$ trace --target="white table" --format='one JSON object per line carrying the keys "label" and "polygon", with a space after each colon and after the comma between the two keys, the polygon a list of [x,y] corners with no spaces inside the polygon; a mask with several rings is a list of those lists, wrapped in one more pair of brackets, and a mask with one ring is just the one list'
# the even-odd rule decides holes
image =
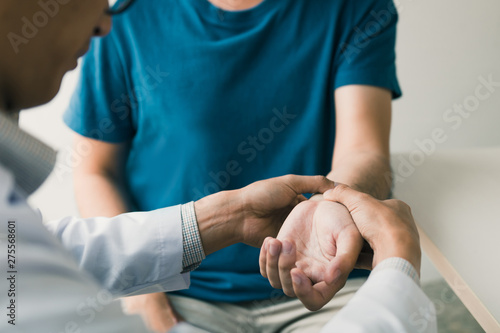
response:
{"label": "white table", "polygon": [[394,155],[392,162],[395,179],[394,197],[407,202],[412,208],[413,214],[419,227],[422,247],[448,283],[486,332],[500,332],[500,148],[442,152],[430,154],[423,159],[423,153],[413,152],[409,154]]}

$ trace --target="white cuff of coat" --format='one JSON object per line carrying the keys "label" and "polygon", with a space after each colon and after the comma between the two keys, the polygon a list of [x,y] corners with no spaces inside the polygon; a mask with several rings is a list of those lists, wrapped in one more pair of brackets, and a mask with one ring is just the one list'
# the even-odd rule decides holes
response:
{"label": "white cuff of coat", "polygon": [[418,273],[411,263],[406,260],[402,258],[396,257],[391,257],[393,258],[388,258],[379,263],[372,272],[371,275],[373,275],[384,270],[391,269],[395,269],[403,273],[409,277],[420,287],[420,279]]}

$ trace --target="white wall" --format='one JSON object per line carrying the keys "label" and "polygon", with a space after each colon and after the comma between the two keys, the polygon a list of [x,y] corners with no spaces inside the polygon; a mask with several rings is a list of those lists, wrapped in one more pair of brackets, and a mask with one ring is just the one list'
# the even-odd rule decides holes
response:
{"label": "white wall", "polygon": [[[488,97],[466,118],[460,116],[462,123],[447,122],[443,119],[444,113],[456,103],[473,102],[476,88],[479,84],[478,77],[488,78],[490,74],[495,82],[500,82],[500,0],[395,0],[400,12],[397,50],[398,73],[404,94],[403,98],[395,102],[391,145],[394,152],[410,151],[419,149],[415,142],[430,138],[433,130],[440,127],[445,133],[448,139],[436,145],[435,150],[500,145],[500,86]],[[62,166],[56,169],[50,180],[32,197],[32,203],[42,209],[47,220],[76,213],[71,184],[71,175],[65,170],[72,164],[67,155],[71,150],[71,133],[60,120],[76,81],[77,71],[66,76],[60,94],[52,103],[39,108],[38,112],[24,112],[20,124],[62,152],[60,159]],[[425,257],[422,272],[423,280],[431,280],[440,276]]]}
{"label": "white wall", "polygon": [[[400,16],[397,43],[397,56],[398,74],[404,97],[394,103],[394,113],[392,129],[391,148],[393,152],[422,150],[417,143],[427,142],[426,153],[432,153],[432,145],[438,150],[493,146],[500,146],[500,87],[496,87],[492,93],[483,87],[478,91],[482,94],[489,92],[490,96],[481,100],[475,96],[477,87],[481,84],[478,78],[482,77],[488,80],[490,76],[500,85],[500,0],[478,0],[474,1],[460,0],[397,0]],[[427,282],[441,277],[425,254],[422,263],[422,281]],[[447,140],[438,143],[432,139],[432,133],[435,129],[444,131]],[[463,107],[463,115],[454,111],[455,105],[464,105],[464,103],[471,103]],[[455,118],[450,122],[450,115]],[[479,105],[473,104],[478,101]]]}
{"label": "white wall", "polygon": [[30,199],[32,205],[41,209],[45,220],[51,220],[70,215],[77,215],[77,211],[73,193],[71,166],[72,162],[70,158],[72,149],[72,131],[62,122],[62,115],[68,104],[72,93],[76,85],[77,79],[79,75],[79,68],[67,74],[62,83],[61,89],[56,98],[46,105],[21,112],[20,123],[24,129],[41,139],[59,152],[57,165],[54,171],[46,182],[42,186]]}
{"label": "white wall", "polygon": [[391,147],[394,152],[412,150],[417,148],[414,141],[430,138],[433,129],[441,127],[449,138],[444,143],[436,145],[436,149],[446,149],[500,145],[500,86],[485,100],[481,101],[476,111],[472,111],[468,118],[462,118],[462,123],[455,129],[451,127],[456,123],[444,122],[443,117],[445,112],[456,104],[463,104],[465,100],[472,105],[479,76],[486,78],[491,75],[496,82],[500,85],[500,1],[496,0],[400,0],[400,19],[397,43],[397,54],[398,72],[403,91],[404,97],[394,103],[394,114]]}

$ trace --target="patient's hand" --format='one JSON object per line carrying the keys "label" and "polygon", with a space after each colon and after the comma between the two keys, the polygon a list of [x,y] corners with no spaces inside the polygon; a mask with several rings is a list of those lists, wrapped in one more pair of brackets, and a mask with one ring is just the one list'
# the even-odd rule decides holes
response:
{"label": "patient's hand", "polygon": [[122,304],[124,312],[130,315],[135,314],[139,314],[148,328],[153,332],[161,333],[169,331],[175,325],[184,320],[175,310],[169,301],[165,293],[152,293],[154,294],[149,294],[127,297],[122,299]]}
{"label": "patient's hand", "polygon": [[336,293],[344,286],[349,274],[355,266],[357,260],[363,245],[363,240],[347,209],[342,204],[326,201],[307,201],[299,204],[290,214],[284,223],[276,239],[267,237],[262,247],[260,257],[261,274],[268,279],[273,287],[283,289],[288,296],[296,296],[292,282],[292,269],[294,281],[301,280],[298,285],[311,284],[313,289],[306,295],[297,295],[304,305],[310,310],[318,310],[331,300]]}

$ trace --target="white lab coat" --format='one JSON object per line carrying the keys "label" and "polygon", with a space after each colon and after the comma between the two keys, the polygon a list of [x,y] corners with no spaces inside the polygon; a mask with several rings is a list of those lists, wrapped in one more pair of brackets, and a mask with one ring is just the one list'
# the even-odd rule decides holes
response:
{"label": "white lab coat", "polygon": [[[139,318],[123,315],[119,302],[113,301],[117,296],[188,288],[189,284],[189,274],[182,274],[182,241],[180,207],[176,206],[147,213],[137,213],[125,214],[111,219],[103,218],[84,219],[68,218],[49,223],[48,227],[57,237],[53,235],[43,226],[41,214],[29,207],[24,198],[14,194],[14,181],[12,175],[0,165],[0,278],[0,332],[101,333],[121,332],[139,333],[147,331]],[[324,328],[323,332],[385,332],[436,332],[434,307],[418,286],[406,275],[394,269],[388,269],[372,275],[349,304]],[[14,273],[6,273],[11,270],[6,259],[8,240],[7,221],[15,221],[16,247]],[[11,299],[15,300],[15,326],[8,323],[9,304]],[[200,332],[187,325],[183,325],[178,332]],[[14,288],[7,278],[15,274]],[[14,290],[15,297],[7,296],[7,290]]]}
{"label": "white lab coat", "polygon": [[[24,198],[14,193],[14,180],[11,174],[0,164],[0,332],[87,332],[91,333],[106,332],[147,332],[139,318],[123,316],[119,302],[113,301],[118,296],[142,293],[186,289],[189,285],[189,274],[182,274],[182,238],[180,205],[147,213],[137,213],[125,214],[111,219],[103,218],[81,219],[67,218],[44,225],[40,213],[30,208]],[[8,230],[8,221],[15,221],[15,254],[15,263],[7,261]],[[12,319],[7,316],[11,299],[15,301],[15,327],[7,322]],[[9,298],[7,290],[12,290],[15,295]],[[11,281],[6,279],[12,275],[16,278]],[[48,232],[47,227],[58,237]],[[10,288],[13,280],[15,288]],[[13,270],[17,273],[6,273]]]}
{"label": "white lab coat", "polygon": [[384,268],[383,270],[373,273],[343,309],[324,327],[321,333],[332,333],[336,332],[349,333],[437,333],[436,311],[434,305],[417,284],[407,275],[395,268]]}

